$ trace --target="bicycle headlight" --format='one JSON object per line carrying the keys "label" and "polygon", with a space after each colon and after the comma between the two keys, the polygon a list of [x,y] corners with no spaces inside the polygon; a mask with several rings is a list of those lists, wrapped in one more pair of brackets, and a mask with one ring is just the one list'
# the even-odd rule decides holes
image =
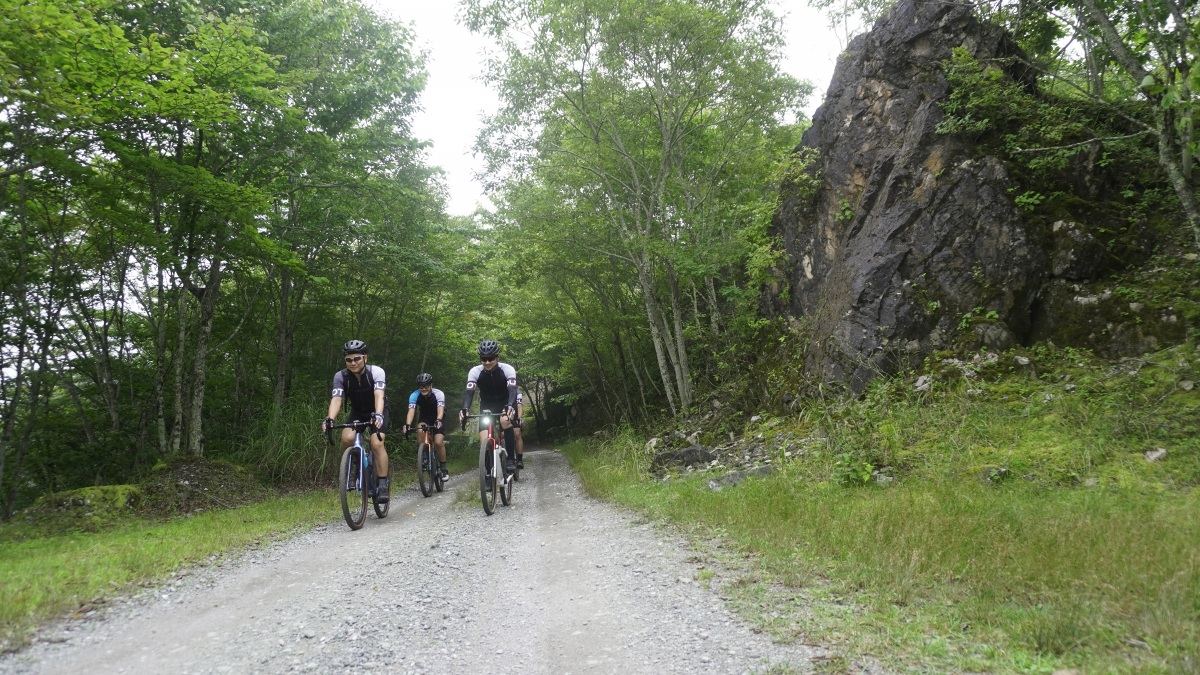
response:
{"label": "bicycle headlight", "polygon": [[486,426],[489,422],[489,417],[485,417],[487,416],[481,418],[481,424]]}

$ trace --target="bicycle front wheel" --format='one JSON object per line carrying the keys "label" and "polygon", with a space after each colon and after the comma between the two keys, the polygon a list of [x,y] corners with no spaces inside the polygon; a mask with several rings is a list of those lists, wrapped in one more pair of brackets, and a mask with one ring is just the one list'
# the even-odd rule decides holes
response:
{"label": "bicycle front wheel", "polygon": [[417,470],[420,488],[424,497],[430,497],[435,488],[435,483],[434,464],[429,445],[426,443],[421,443],[418,448],[417,457]]}
{"label": "bicycle front wheel", "polygon": [[[500,495],[503,505],[508,506],[511,504],[512,498],[513,483],[516,481],[516,474],[511,474],[504,479]],[[508,455],[505,449],[501,448],[499,454],[500,461],[507,462]]]}
{"label": "bicycle front wheel", "polygon": [[359,449],[350,447],[343,452],[339,469],[339,487],[340,499],[344,517],[350,529],[355,530],[362,528],[365,521],[368,495],[365,478],[362,474],[362,461]]}
{"label": "bicycle front wheel", "polygon": [[490,439],[484,439],[480,445],[479,468],[479,475],[481,499],[485,513],[490,516],[495,512],[498,489],[498,481],[493,478],[492,472],[487,465],[493,451],[492,444],[495,442]]}
{"label": "bicycle front wheel", "polygon": [[[376,514],[379,519],[386,518],[389,512],[390,505],[390,501],[381,503],[379,502],[373,497],[372,502],[373,507]],[[376,474],[374,464],[369,468],[372,480],[371,481],[371,485],[377,485]]]}

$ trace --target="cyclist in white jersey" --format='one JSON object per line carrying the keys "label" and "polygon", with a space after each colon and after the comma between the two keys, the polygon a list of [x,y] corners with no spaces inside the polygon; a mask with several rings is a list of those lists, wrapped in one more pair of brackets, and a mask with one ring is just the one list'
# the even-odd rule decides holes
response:
{"label": "cyclist in white jersey", "polygon": [[[460,424],[465,423],[466,416],[471,407],[474,396],[477,389],[480,396],[480,410],[489,410],[500,415],[500,420],[504,435],[504,445],[510,451],[504,470],[510,474],[517,469],[513,455],[516,448],[513,426],[513,421],[516,415],[515,403],[518,392],[517,386],[516,371],[511,365],[499,361],[500,346],[494,340],[486,339],[480,342],[477,351],[481,364],[473,367],[468,374],[463,406],[460,410]],[[480,434],[481,441],[486,437],[486,429],[481,429]]]}
{"label": "cyclist in white jersey", "polygon": [[516,401],[516,418],[514,424],[514,431],[516,454],[516,465],[518,469],[524,469],[523,458],[524,449],[523,442],[523,431],[524,413],[523,398],[522,393],[518,390]]}

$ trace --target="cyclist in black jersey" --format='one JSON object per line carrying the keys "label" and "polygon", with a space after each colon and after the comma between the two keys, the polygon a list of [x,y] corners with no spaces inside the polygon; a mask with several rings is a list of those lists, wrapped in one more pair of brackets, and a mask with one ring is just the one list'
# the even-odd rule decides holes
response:
{"label": "cyclist in black jersey", "polygon": [[[346,368],[335,373],[327,417],[322,423],[322,431],[329,429],[340,412],[345,398],[349,400],[351,421],[371,422],[376,432],[369,434],[369,442],[373,452],[378,480],[375,498],[377,502],[386,503],[389,499],[388,457],[384,442],[389,420],[385,391],[386,377],[382,368],[368,364],[367,345],[360,340],[350,340],[343,345]],[[347,428],[342,430],[342,450],[354,443],[354,429]]]}
{"label": "cyclist in black jersey", "polygon": [[449,480],[444,439],[444,425],[445,397],[442,391],[433,387],[433,376],[427,373],[421,373],[417,379],[418,389],[413,391],[409,397],[407,418],[403,431],[406,438],[412,429],[415,414],[419,411],[418,421],[426,424],[429,428],[429,438],[433,440],[431,444],[435,447],[440,465],[440,471],[443,482]]}
{"label": "cyclist in black jersey", "polygon": [[[475,366],[469,371],[463,405],[460,411],[460,424],[464,423],[477,389],[480,396],[480,409],[500,414],[500,420],[504,435],[504,443],[509,452],[504,470],[511,474],[517,468],[513,457],[516,447],[513,426],[513,421],[516,415],[515,405],[518,391],[517,387],[516,370],[510,365],[499,361],[500,346],[494,340],[486,339],[481,341],[477,349],[481,364]],[[480,430],[480,441],[484,439],[487,430]]]}

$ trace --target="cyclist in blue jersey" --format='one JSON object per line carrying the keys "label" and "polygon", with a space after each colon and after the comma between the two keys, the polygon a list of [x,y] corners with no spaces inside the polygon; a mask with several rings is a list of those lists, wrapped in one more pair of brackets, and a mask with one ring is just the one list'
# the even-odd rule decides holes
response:
{"label": "cyclist in blue jersey", "polygon": [[[327,417],[322,423],[322,432],[333,426],[345,399],[350,402],[350,421],[371,422],[375,431],[369,435],[369,442],[374,455],[377,475],[379,476],[375,498],[378,503],[386,503],[389,499],[388,457],[384,443],[389,421],[389,415],[385,391],[386,378],[383,368],[367,364],[368,350],[366,344],[360,340],[350,340],[343,345],[346,367],[335,374]],[[342,450],[354,443],[354,430],[346,427],[342,432]]]}
{"label": "cyclist in blue jersey", "polygon": [[429,437],[432,441],[431,445],[435,446],[440,466],[440,471],[443,482],[448,480],[448,475],[444,437],[444,425],[445,397],[442,391],[433,387],[433,376],[428,373],[421,373],[417,379],[418,389],[413,391],[409,397],[407,418],[403,431],[407,437],[413,427],[414,416],[419,412],[418,422],[427,424]]}
{"label": "cyclist in blue jersey", "polygon": [[[481,363],[473,367],[468,374],[463,406],[460,410],[460,424],[464,424],[477,390],[480,396],[480,410],[489,410],[500,415],[500,420],[504,435],[504,444],[509,453],[504,470],[509,473],[516,471],[516,464],[513,457],[516,447],[514,435],[513,422],[516,416],[517,381],[515,368],[508,364],[499,361],[500,348],[497,342],[491,339],[485,339],[479,343],[477,350]],[[486,429],[480,429],[480,441],[486,438]]]}

